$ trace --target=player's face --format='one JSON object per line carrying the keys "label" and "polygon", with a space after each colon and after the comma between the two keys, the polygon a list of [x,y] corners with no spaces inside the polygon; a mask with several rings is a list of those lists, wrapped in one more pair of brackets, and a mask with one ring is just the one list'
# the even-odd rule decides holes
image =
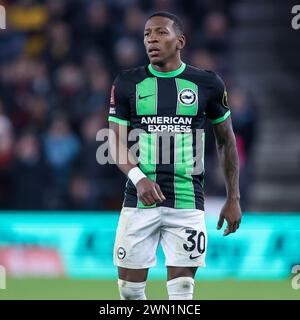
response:
{"label": "player's face", "polygon": [[157,65],[166,63],[176,56],[178,52],[183,46],[182,39],[183,36],[178,35],[175,30],[173,26],[173,21],[165,17],[156,16],[148,20],[145,26],[144,33],[144,43],[147,54],[151,63]]}

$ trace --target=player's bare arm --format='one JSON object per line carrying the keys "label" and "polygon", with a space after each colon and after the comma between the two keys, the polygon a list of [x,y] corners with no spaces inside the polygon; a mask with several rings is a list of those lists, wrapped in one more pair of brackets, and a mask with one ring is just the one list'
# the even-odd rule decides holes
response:
{"label": "player's bare arm", "polygon": [[[138,163],[133,154],[129,151],[127,147],[127,143],[128,127],[112,122],[110,122],[110,138],[109,136],[110,151],[114,161],[120,170],[127,176],[130,170],[136,167]],[[147,178],[142,178],[136,185],[137,195],[144,205],[150,206],[154,204],[163,202],[165,198],[158,184],[154,182]]]}
{"label": "player's bare arm", "polygon": [[239,162],[235,136],[232,127],[231,119],[229,116],[224,122],[217,124],[213,127],[216,140],[217,152],[224,173],[227,195],[227,199],[221,211],[217,227],[218,229],[222,228],[225,219],[228,223],[223,235],[226,236],[234,232],[238,229],[241,222],[241,218],[242,214],[239,202],[240,198],[239,185]]}

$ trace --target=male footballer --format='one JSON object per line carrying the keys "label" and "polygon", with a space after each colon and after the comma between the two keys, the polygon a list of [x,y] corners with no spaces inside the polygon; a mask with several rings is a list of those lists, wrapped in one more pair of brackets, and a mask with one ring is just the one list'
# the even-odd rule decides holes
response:
{"label": "male footballer", "polygon": [[[204,127],[206,118],[212,123],[220,162],[224,173],[227,196],[226,201],[221,211],[217,227],[221,229],[225,219],[227,223],[223,236],[233,233],[239,228],[241,217],[239,183],[239,162],[224,83],[217,74],[188,65],[181,60],[181,52],[186,42],[182,23],[177,16],[167,12],[159,12],[150,16],[146,22],[144,30],[144,45],[150,64],[121,72],[116,78],[112,88],[109,117],[111,154],[117,165],[128,178],[114,246],[114,263],[118,268],[118,283],[121,300],[146,300],[145,289],[149,267],[155,266],[157,246],[161,243],[164,252],[167,271],[167,291],[170,300],[188,300],[193,298],[194,278],[198,267],[204,267],[207,244],[207,236],[205,222],[203,189],[204,183]],[[138,133],[138,151],[136,157],[127,143],[128,137],[135,129]],[[166,147],[163,142],[165,137],[170,138]],[[165,161],[164,153],[168,153],[169,161]]]}

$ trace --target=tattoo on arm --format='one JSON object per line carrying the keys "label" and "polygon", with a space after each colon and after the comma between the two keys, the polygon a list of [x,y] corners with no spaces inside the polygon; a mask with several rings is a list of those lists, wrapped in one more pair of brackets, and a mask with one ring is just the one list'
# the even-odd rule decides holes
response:
{"label": "tattoo on arm", "polygon": [[237,149],[235,136],[232,127],[231,119],[230,117],[225,121],[218,124],[213,127],[216,140],[217,150],[218,155],[224,174],[227,193],[227,198],[239,200],[240,196],[239,187],[239,161]]}

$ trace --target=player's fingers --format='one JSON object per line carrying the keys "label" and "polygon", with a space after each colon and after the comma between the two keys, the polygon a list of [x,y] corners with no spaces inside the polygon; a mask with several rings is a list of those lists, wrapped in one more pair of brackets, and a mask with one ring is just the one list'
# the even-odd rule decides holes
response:
{"label": "player's fingers", "polygon": [[145,197],[147,200],[149,204],[147,205],[154,205],[152,204],[156,203],[156,201],[153,196],[152,193],[153,192],[147,192],[147,195],[146,193]]}
{"label": "player's fingers", "polygon": [[236,230],[236,222],[230,222],[232,223],[228,223],[228,227],[230,231],[230,233],[234,233]]}
{"label": "player's fingers", "polygon": [[231,233],[232,233],[236,232],[237,226],[237,224],[235,223],[230,223],[232,224],[228,224],[226,229],[225,230],[223,235],[226,236],[230,234]]}
{"label": "player's fingers", "polygon": [[222,228],[224,221],[224,216],[222,215],[220,215],[217,225],[217,228],[218,230]]}
{"label": "player's fingers", "polygon": [[235,231],[237,231],[239,227],[239,223],[237,221],[235,224]]}
{"label": "player's fingers", "polygon": [[162,201],[161,201],[162,203],[165,199],[166,201],[166,199],[161,190],[159,185],[157,184],[155,184],[155,188],[158,194]]}
{"label": "player's fingers", "polygon": [[161,204],[162,200],[155,187],[155,185],[151,191],[152,193],[152,197],[154,198],[155,202],[160,202]]}
{"label": "player's fingers", "polygon": [[148,206],[153,204],[154,202],[152,197],[150,193],[148,192],[150,191],[146,191],[142,193],[139,196],[140,199],[144,205]]}
{"label": "player's fingers", "polygon": [[147,206],[151,205],[147,198],[143,196],[141,196],[139,197],[140,201],[144,204],[143,205]]}
{"label": "player's fingers", "polygon": [[226,236],[230,234],[230,230],[229,227],[227,227],[224,232],[223,235],[224,236]]}

